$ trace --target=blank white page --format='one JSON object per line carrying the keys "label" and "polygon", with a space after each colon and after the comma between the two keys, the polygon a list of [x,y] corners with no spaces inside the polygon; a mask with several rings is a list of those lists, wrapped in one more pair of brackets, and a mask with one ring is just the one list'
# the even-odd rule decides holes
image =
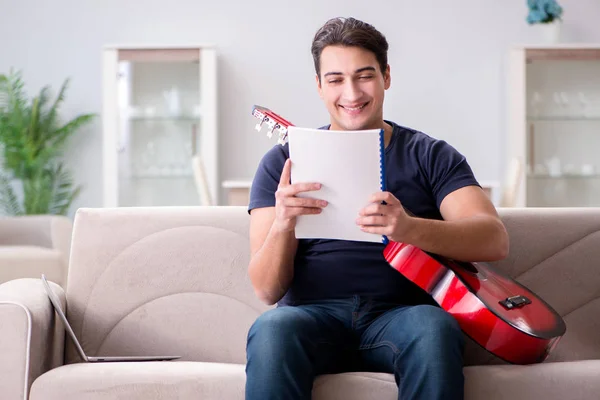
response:
{"label": "blank white page", "polygon": [[301,193],[297,197],[309,197],[323,199],[329,203],[320,214],[298,216],[295,232],[296,237],[300,239],[332,239],[377,242],[383,242],[383,236],[364,232],[356,223],[360,209],[369,204],[369,197],[382,189],[381,180],[383,157],[382,152],[383,130],[378,129],[357,131],[336,131],[290,126],[288,130],[289,153],[292,162],[291,179],[292,183],[303,182],[316,182],[322,184],[321,190]]}

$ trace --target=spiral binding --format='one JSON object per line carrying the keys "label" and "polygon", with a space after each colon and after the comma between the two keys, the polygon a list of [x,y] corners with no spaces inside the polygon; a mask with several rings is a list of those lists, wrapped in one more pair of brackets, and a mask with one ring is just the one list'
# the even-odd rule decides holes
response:
{"label": "spiral binding", "polygon": [[[385,140],[384,129],[381,129],[379,135],[379,140],[380,162],[380,191],[386,191],[386,187],[385,178],[386,174],[385,167]],[[382,242],[388,245],[389,241],[386,235],[382,235]]]}

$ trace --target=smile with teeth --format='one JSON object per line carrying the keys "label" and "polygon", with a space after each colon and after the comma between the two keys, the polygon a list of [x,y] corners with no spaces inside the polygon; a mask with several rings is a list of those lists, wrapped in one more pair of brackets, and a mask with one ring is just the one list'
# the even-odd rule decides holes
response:
{"label": "smile with teeth", "polygon": [[365,107],[368,103],[369,102],[367,102],[357,107],[340,106],[346,110],[351,111],[357,111]]}

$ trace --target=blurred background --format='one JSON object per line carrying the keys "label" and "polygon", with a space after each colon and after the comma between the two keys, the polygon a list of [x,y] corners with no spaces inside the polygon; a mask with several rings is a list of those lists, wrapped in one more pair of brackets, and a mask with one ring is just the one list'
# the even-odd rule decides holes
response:
{"label": "blurred background", "polygon": [[25,211],[23,198],[28,190],[27,210],[40,213],[63,212],[71,217],[78,207],[154,205],[246,204],[248,188],[261,156],[278,142],[255,130],[256,119],[251,115],[253,104],[266,106],[297,125],[317,127],[328,123],[328,114],[317,94],[310,45],[315,32],[329,17],[352,16],[372,24],[388,38],[392,85],[386,93],[384,117],[452,143],[465,156],[497,206],[587,206],[600,204],[600,162],[595,155],[600,147],[600,3],[596,0],[560,0],[561,16],[548,24],[534,22],[527,0],[461,0],[450,2],[438,0],[385,0],[280,1],[100,0],[0,0],[0,71],[5,77],[4,87],[22,87],[24,109],[45,86],[51,87],[46,104],[51,106],[65,80],[69,79],[52,133],[72,121],[64,146],[52,134],[45,146],[58,146],[55,160],[44,159],[66,183],[55,205],[41,208],[42,200],[30,193],[44,184],[39,178],[20,175],[3,163],[4,179],[13,189],[15,199],[4,193],[5,210]]}

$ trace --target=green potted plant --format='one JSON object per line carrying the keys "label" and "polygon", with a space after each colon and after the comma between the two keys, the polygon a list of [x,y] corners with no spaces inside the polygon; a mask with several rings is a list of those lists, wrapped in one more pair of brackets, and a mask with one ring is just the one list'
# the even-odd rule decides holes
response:
{"label": "green potted plant", "polygon": [[0,213],[7,215],[49,214],[66,215],[71,205],[82,189],[81,185],[76,185],[71,174],[65,167],[62,157],[67,141],[75,132],[94,118],[94,114],[79,115],[67,122],[62,122],[59,113],[59,108],[64,101],[69,80],[65,80],[56,97],[52,100],[49,86],[43,87],[37,96],[27,99],[21,73],[12,71],[7,75],[0,75]]}

